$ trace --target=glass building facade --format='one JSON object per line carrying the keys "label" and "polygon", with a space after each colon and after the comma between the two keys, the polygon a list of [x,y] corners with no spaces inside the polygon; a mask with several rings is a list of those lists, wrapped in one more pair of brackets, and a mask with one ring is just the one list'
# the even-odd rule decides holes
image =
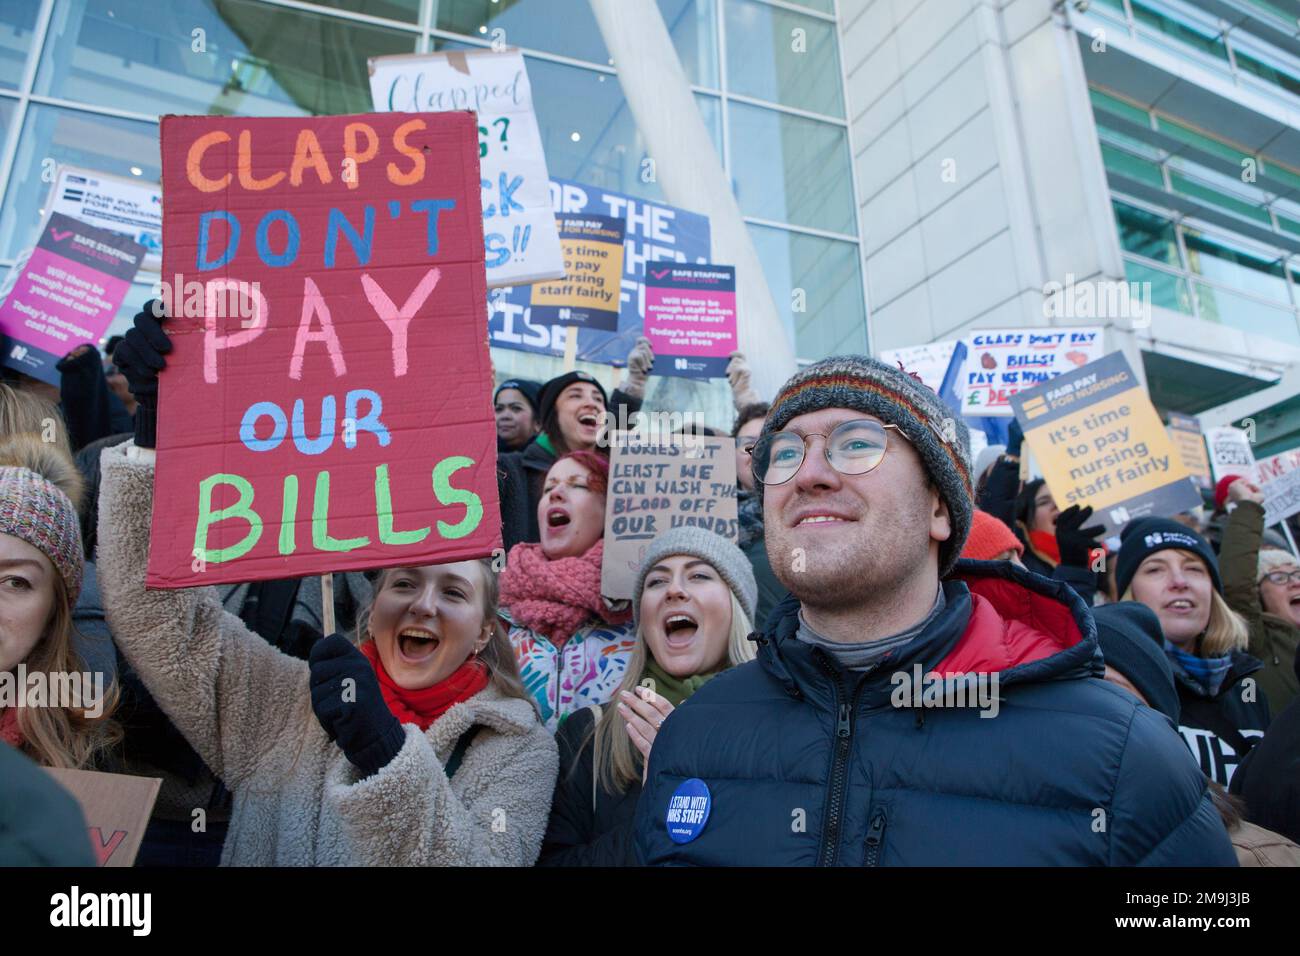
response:
{"label": "glass building facade", "polygon": [[[1090,93],[1129,279],[1152,282],[1155,304],[1300,346],[1300,153],[1263,151],[1204,128],[1172,111],[1142,106],[1107,88],[1105,72],[1098,70],[1091,79]],[[1221,22],[1186,5],[1134,0],[1101,0],[1092,15],[1117,26],[1294,110],[1300,99],[1300,61],[1240,28],[1226,30]]]}
{"label": "glass building facade", "polygon": [[[657,182],[640,175],[647,154],[588,0],[128,0],[0,0],[0,171],[6,187],[0,213],[0,272],[7,272],[35,240],[54,165],[66,164],[155,181],[159,180],[158,117],[166,114],[319,115],[369,111],[368,57],[504,44],[524,50],[550,175],[653,200],[665,200]],[[801,360],[867,348],[866,308],[834,0],[656,0],[762,263],[766,279]],[[494,355],[499,372],[545,377],[559,369],[559,359],[504,352]],[[121,325],[147,297],[152,277],[143,275],[114,325]],[[792,307],[795,289],[816,290],[798,312]],[[655,164],[693,162],[690,156],[655,156]]]}

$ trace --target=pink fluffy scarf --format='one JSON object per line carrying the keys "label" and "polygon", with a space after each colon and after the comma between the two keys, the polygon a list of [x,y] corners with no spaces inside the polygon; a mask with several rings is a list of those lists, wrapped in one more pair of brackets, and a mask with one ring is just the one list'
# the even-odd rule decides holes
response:
{"label": "pink fluffy scarf", "polygon": [[583,555],[550,560],[545,557],[539,543],[520,543],[509,552],[506,567],[500,577],[501,604],[508,608],[514,622],[543,635],[558,647],[563,645],[579,627],[595,616],[610,624],[621,624],[631,619],[630,608],[616,612],[607,607],[600,593],[603,541],[599,541]]}

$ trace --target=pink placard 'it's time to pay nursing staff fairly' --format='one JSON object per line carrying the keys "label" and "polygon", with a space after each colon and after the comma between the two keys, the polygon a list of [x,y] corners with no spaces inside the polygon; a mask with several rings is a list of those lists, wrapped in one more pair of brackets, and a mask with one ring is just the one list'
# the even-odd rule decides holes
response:
{"label": "pink placard 'it's time to pay nursing staff fairly'", "polygon": [[644,333],[650,340],[657,358],[655,374],[698,379],[718,378],[725,375],[729,357],[738,347],[734,267],[708,264],[684,265],[669,263],[646,263]]}
{"label": "pink placard 'it's time to pay nursing staff fairly'", "polygon": [[162,122],[164,286],[173,351],[160,377],[157,476],[147,583],[154,587],[178,587],[461,560],[489,555],[500,543],[491,371],[485,327],[486,286],[477,129],[470,112],[394,113],[306,118],[165,117]]}

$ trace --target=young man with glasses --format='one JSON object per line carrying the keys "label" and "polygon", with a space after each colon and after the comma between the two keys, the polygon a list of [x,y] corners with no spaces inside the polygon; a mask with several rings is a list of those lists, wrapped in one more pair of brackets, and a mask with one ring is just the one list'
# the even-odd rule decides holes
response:
{"label": "young man with glasses", "polygon": [[1235,857],[1197,766],[1164,717],[1099,680],[1104,669],[1090,612],[1069,588],[1003,562],[957,562],[972,514],[967,429],[919,379],[869,358],[846,355],[819,362],[790,379],[773,403],[752,459],[764,505],[767,548],[774,571],[791,592],[756,636],[759,659],[716,677],[666,720],[655,743],[637,817],[637,851],[644,863],[719,865],[1235,865]]}

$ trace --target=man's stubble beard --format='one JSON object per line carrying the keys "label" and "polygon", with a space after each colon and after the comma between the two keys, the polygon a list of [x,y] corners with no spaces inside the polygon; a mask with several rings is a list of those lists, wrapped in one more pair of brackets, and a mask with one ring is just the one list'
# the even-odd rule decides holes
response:
{"label": "man's stubble beard", "polygon": [[859,527],[849,547],[823,546],[814,550],[806,547],[801,560],[796,561],[795,548],[789,537],[790,531],[782,526],[767,529],[766,542],[770,564],[776,577],[805,607],[832,611],[895,603],[903,590],[923,571],[929,552],[929,540],[913,543],[905,529],[895,529],[901,533],[893,540],[873,543]]}

